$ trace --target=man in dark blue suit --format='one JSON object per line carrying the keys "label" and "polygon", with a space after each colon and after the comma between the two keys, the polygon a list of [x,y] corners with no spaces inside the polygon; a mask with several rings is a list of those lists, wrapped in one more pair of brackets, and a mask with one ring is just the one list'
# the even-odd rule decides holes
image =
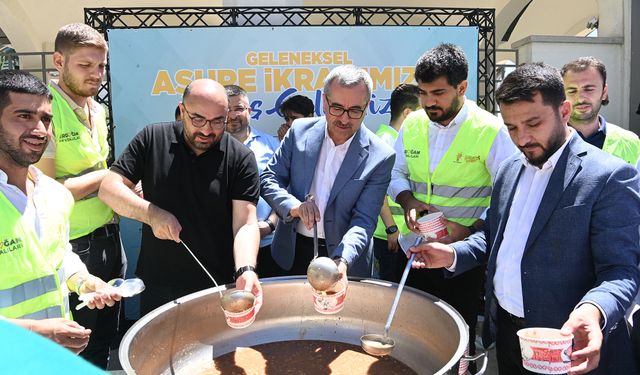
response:
{"label": "man in dark blue suit", "polygon": [[594,374],[636,374],[629,336],[622,320],[635,295],[640,277],[637,265],[640,260],[640,196],[638,192],[638,174],[634,167],[586,143],[567,124],[572,105],[565,99],[562,79],[556,68],[539,63],[520,66],[504,80],[497,93],[504,121],[513,141],[523,153],[506,160],[497,174],[485,228],[463,241],[448,245],[431,242],[411,249],[418,253],[414,267],[445,268],[455,276],[464,272],[488,257],[486,292],[486,316],[483,337],[485,347],[496,341],[499,370],[501,374],[524,374],[516,331],[526,327],[544,327],[559,328],[574,335],[571,374],[581,374],[595,369]]}

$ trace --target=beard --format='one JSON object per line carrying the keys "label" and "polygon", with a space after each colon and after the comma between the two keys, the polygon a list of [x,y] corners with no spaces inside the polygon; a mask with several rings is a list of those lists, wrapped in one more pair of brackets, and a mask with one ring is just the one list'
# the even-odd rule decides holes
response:
{"label": "beard", "polygon": [[61,76],[61,78],[64,83],[69,89],[75,95],[83,97],[91,97],[95,96],[98,92],[100,88],[99,81],[97,86],[93,87],[93,86],[84,87],[83,82],[73,76],[68,68],[66,63],[63,68],[63,73]]}
{"label": "beard", "polygon": [[238,134],[242,132],[247,130],[248,125],[248,121],[246,124],[242,119],[238,118],[234,119],[229,118],[227,122],[227,123],[225,131],[226,131],[231,134]]}
{"label": "beard", "polygon": [[[217,135],[213,133],[208,136],[200,132],[196,131],[192,133],[187,133],[185,128],[184,137],[186,142],[195,149],[202,151],[206,151],[214,145],[220,141],[222,135]],[[210,142],[201,142],[197,140],[197,137],[204,137],[211,140]]]}
{"label": "beard", "polygon": [[[525,156],[529,162],[531,164],[540,168],[562,145],[566,139],[564,126],[561,126],[561,121],[559,115],[557,116],[558,125],[549,139],[547,146],[545,147],[538,143],[533,143],[518,147]],[[534,147],[541,148],[543,151],[539,156],[535,157],[528,154],[526,150]]]}
{"label": "beard", "polygon": [[572,111],[569,122],[572,124],[588,123],[598,116],[599,112],[601,108],[602,104],[600,101],[598,104],[592,105],[589,103],[577,103],[576,106],[583,104],[590,104],[591,106],[591,110],[587,112],[579,113],[573,109]]}
{"label": "beard", "polygon": [[[424,107],[425,112],[431,121],[434,122],[441,123],[454,118],[457,114],[459,110],[460,106],[460,98],[456,96],[449,107],[445,109],[435,106],[428,107]],[[439,110],[443,112],[442,114],[438,116],[430,113],[429,110]]]}
{"label": "beard", "polygon": [[9,142],[10,138],[0,123],[0,153],[3,153],[9,157],[13,162],[22,167],[27,167],[38,162],[45,151],[48,138],[44,136],[45,143],[41,151],[25,151],[20,148],[21,142],[25,139],[34,139],[40,141],[44,138],[36,136],[22,136],[20,137],[17,145]]}

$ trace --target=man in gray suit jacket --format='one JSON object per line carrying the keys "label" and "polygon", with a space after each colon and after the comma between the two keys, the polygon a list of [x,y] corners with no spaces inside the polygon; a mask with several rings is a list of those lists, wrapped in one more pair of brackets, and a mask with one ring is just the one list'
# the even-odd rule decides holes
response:
{"label": "man in gray suit jacket", "polygon": [[[372,268],[372,253],[370,242],[390,178],[390,174],[395,158],[393,150],[362,124],[372,91],[372,80],[366,71],[352,65],[344,65],[335,68],[325,77],[323,92],[323,109],[326,117],[297,120],[268,164],[261,176],[261,194],[281,218],[278,223],[272,245],[272,257],[283,270],[283,274],[295,275],[306,274],[306,269],[313,256],[313,224],[317,223],[320,242],[320,255],[329,256],[336,261],[345,281],[348,266],[350,276],[370,277]],[[314,202],[307,199],[309,193],[315,197]]]}
{"label": "man in gray suit jacket", "polygon": [[448,245],[432,243],[412,248],[418,254],[414,267],[444,268],[458,275],[488,257],[486,292],[486,316],[483,337],[485,345],[496,342],[500,374],[528,373],[522,367],[517,330],[526,327],[551,327],[575,334],[570,374],[580,374],[596,369],[593,374],[636,374],[629,336],[622,320],[635,295],[640,277],[637,265],[640,260],[640,196],[638,192],[638,174],[634,167],[586,143],[566,124],[572,109],[564,94],[562,79],[557,69],[543,64],[527,64],[518,68],[504,80],[497,93],[504,121],[513,141],[523,153],[506,160],[497,174],[485,228],[463,241]]}

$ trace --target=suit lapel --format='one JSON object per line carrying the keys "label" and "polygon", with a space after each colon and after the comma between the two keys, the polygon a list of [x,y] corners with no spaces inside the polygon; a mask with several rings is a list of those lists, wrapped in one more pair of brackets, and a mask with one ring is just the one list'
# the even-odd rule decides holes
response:
{"label": "suit lapel", "polygon": [[494,241],[493,248],[499,249],[503,236],[506,223],[509,217],[511,205],[514,197],[517,184],[524,167],[519,157],[510,161],[511,165],[506,169],[501,187],[495,186],[499,188],[498,195],[492,198],[497,198],[503,196],[507,196],[507,199],[498,199],[492,200],[492,204],[497,200],[497,208],[496,215],[491,215],[494,217],[499,217],[500,219],[496,224],[495,232],[496,234]]}
{"label": "suit lapel", "polygon": [[554,169],[544,193],[532,225],[530,233],[525,246],[525,251],[529,248],[540,234],[557,206],[566,188],[573,179],[578,171],[581,163],[581,158],[575,150],[583,141],[576,135],[572,135],[567,146]]}
{"label": "suit lapel", "polygon": [[326,120],[323,119],[307,130],[307,135],[305,138],[304,153],[303,151],[304,159],[304,189],[305,195],[309,193],[312,184],[321,147],[324,139],[326,123]]}
{"label": "suit lapel", "polygon": [[363,161],[364,161],[368,154],[369,141],[366,139],[363,128],[365,124],[362,124],[350,145],[333,184],[327,204],[329,206],[344,186],[352,177]]}

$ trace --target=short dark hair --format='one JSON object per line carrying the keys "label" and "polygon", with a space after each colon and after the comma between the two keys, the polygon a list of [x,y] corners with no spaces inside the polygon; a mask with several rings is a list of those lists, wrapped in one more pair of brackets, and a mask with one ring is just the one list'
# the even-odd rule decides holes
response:
{"label": "short dark hair", "polygon": [[[606,67],[603,62],[596,58],[592,56],[588,56],[584,57],[581,57],[575,60],[569,62],[562,67],[561,72],[563,79],[568,71],[579,72],[584,71],[589,68],[595,68],[599,73],[603,81],[603,88],[606,83],[607,76]],[[609,101],[608,97],[602,100],[602,105],[607,105]]]}
{"label": "short dark hair", "polygon": [[71,53],[76,49],[82,47],[94,47],[106,51],[108,47],[105,39],[98,31],[87,25],[79,23],[73,23],[61,27],[56,36],[54,44],[54,50],[64,55]]}
{"label": "short dark hair", "polygon": [[0,70],[0,114],[10,103],[9,93],[18,93],[35,95],[47,98],[50,102],[52,98],[51,94],[44,83],[34,76],[27,72],[19,70]]}
{"label": "short dark hair", "polygon": [[419,89],[417,85],[411,84],[401,84],[392,91],[390,102],[390,109],[391,115],[390,122],[392,122],[401,115],[405,108],[410,108],[413,110],[419,106]]}
{"label": "short dark hair", "polygon": [[278,110],[279,114],[284,117],[284,111],[290,111],[301,114],[305,117],[311,116],[314,112],[314,104],[312,100],[305,96],[301,95],[296,95],[288,97],[285,101],[283,101]]}
{"label": "short dark hair", "polygon": [[227,96],[230,97],[240,96],[244,97],[248,97],[246,90],[245,90],[241,87],[237,85],[225,85],[224,87],[226,91]]}
{"label": "short dark hair", "polygon": [[541,93],[543,104],[555,107],[559,107],[566,98],[564,90],[563,80],[558,69],[552,66],[541,62],[524,64],[518,67],[505,78],[496,92],[496,98],[499,104],[509,104],[520,101],[525,101],[534,102],[534,97],[537,93]]}
{"label": "short dark hair", "polygon": [[449,85],[456,86],[468,77],[468,63],[465,55],[462,49],[455,45],[448,43],[442,43],[425,53],[418,59],[414,75],[416,82],[421,83],[430,83],[442,76],[445,76]]}

